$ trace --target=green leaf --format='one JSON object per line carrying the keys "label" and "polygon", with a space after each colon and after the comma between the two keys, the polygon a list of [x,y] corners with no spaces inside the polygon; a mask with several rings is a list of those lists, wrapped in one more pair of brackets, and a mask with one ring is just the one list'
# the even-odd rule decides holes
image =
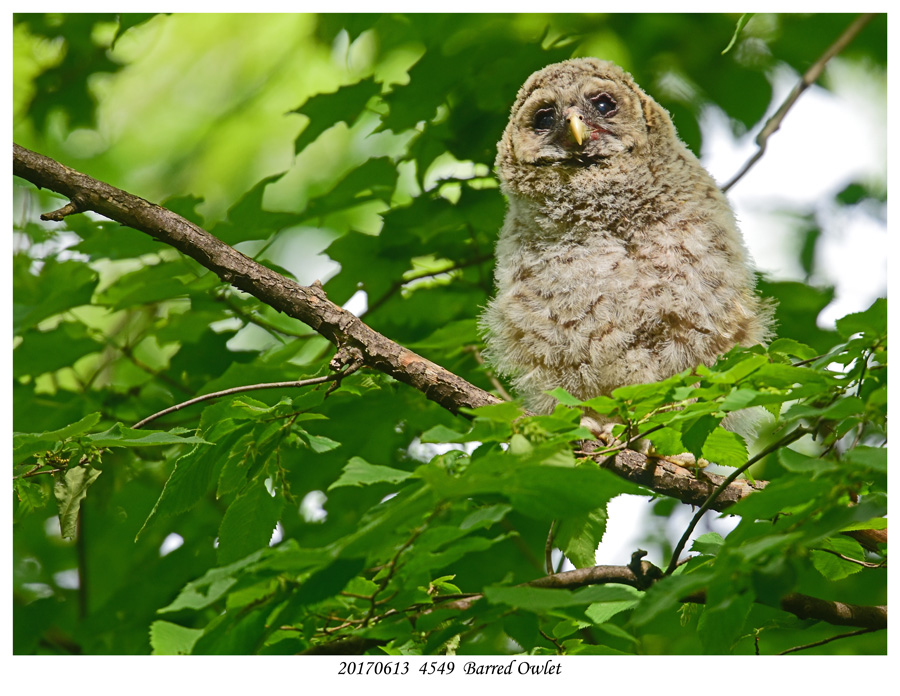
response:
{"label": "green leaf", "polygon": [[[862,570],[864,566],[843,559],[831,553],[812,549],[811,554],[811,559],[814,567],[827,579],[831,581],[841,580]],[[846,557],[861,561],[865,561],[865,554],[859,543],[851,538],[843,535],[839,535],[825,539],[821,546],[829,550],[840,554]]]}
{"label": "green leaf", "polygon": [[724,601],[714,606],[706,606],[698,623],[698,634],[706,654],[730,654],[732,646],[741,634],[754,600],[752,593],[746,591],[738,593],[734,592]]}
{"label": "green leaf", "polygon": [[717,533],[713,532],[709,532],[700,536],[694,540],[691,549],[705,555],[717,555],[721,549],[724,543],[724,539]]}
{"label": "green leaf", "polygon": [[250,484],[249,489],[237,497],[226,511],[219,529],[218,561],[223,565],[244,557],[262,547],[266,546],[271,538],[276,525],[280,517],[284,500],[281,494],[271,495],[263,483],[258,481]]}
{"label": "green leaf", "polygon": [[301,605],[314,604],[334,596],[344,589],[348,582],[365,569],[365,558],[339,558],[324,568],[314,573],[302,583],[298,592],[298,600]]}
{"label": "green leaf", "polygon": [[837,469],[837,463],[832,460],[808,456],[785,447],[778,450],[778,458],[783,467],[793,473],[809,475],[812,480],[823,474],[831,472]]}
{"label": "green leaf", "polygon": [[599,598],[595,596],[596,601],[586,608],[585,615],[595,624],[605,623],[621,612],[634,608],[642,598],[643,593],[636,589],[625,585],[606,585],[601,587],[601,593]]}
{"label": "green leaf", "polygon": [[680,603],[681,598],[705,587],[712,576],[712,572],[707,569],[693,571],[669,576],[653,584],[645,593],[641,601],[635,609],[632,622],[636,627],[645,625],[665,611],[674,610]]}
{"label": "green leaf", "polygon": [[729,43],[721,53],[723,55],[729,52],[735,45],[743,29],[749,20],[753,17],[755,13],[744,13],[738,20],[734,33]]}
{"label": "green leaf", "polygon": [[746,445],[742,437],[736,433],[728,431],[723,428],[717,428],[710,433],[703,446],[702,456],[709,461],[714,462],[722,466],[739,467],[746,463],[749,457]]}
{"label": "green leaf", "polygon": [[699,418],[682,432],[681,436],[681,440],[689,452],[699,459],[703,456],[704,448],[714,430],[715,431],[722,419],[714,416],[706,415]]}
{"label": "green leaf", "polygon": [[805,344],[790,338],[778,338],[769,345],[768,350],[768,354],[778,354],[794,356],[804,360],[808,360],[816,357],[817,353],[813,348]]}
{"label": "green leaf", "polygon": [[764,489],[746,497],[728,509],[728,513],[754,519],[768,519],[791,508],[811,504],[817,497],[827,494],[831,487],[831,483],[822,479],[812,480],[804,476],[791,476],[776,479],[768,484]]}
{"label": "green leaf", "polygon": [[66,470],[64,474],[57,474],[54,489],[54,496],[58,504],[61,534],[63,538],[74,539],[77,533],[77,522],[81,504],[85,497],[88,489],[96,480],[102,472],[89,466],[73,466]]}
{"label": "green leaf", "polygon": [[455,443],[468,441],[467,436],[443,425],[436,425],[423,433],[420,438],[421,442],[428,443]]}
{"label": "green leaf", "polygon": [[580,406],[584,403],[573,396],[563,388],[556,388],[546,393],[553,397],[561,404],[567,406],[576,407]]}
{"label": "green leaf", "polygon": [[23,331],[38,324],[44,319],[72,308],[90,303],[91,298],[98,283],[98,277],[95,271],[82,262],[74,261],[59,262],[51,257],[45,261],[38,275],[32,275],[27,267],[31,264],[30,259],[15,260],[14,269],[14,281],[16,288],[13,297],[13,335],[21,335]]}
{"label": "green leaf", "polygon": [[879,298],[865,311],[851,314],[837,320],[836,324],[838,332],[845,338],[850,338],[853,334],[861,333],[875,337],[885,336],[887,332],[887,299]]}
{"label": "green leaf", "polygon": [[315,95],[311,97],[300,107],[292,112],[303,114],[309,118],[309,122],[295,142],[295,153],[299,153],[324,131],[342,121],[350,125],[362,114],[371,98],[380,93],[381,87],[371,77],[355,84],[342,86],[334,92]]}
{"label": "green leaf", "polygon": [[32,331],[26,333],[22,342],[13,352],[13,377],[17,378],[27,375],[35,376],[72,366],[79,359],[85,355],[102,349],[104,347],[91,338],[83,324],[70,322],[64,322],[54,329],[46,332]]}
{"label": "green leaf", "polygon": [[864,446],[858,446],[847,451],[843,456],[843,460],[860,468],[886,475],[888,462],[887,459],[887,448]]}
{"label": "green leaf", "polygon": [[542,639],[539,632],[539,620],[537,616],[530,612],[514,612],[503,616],[503,629],[506,634],[520,645],[525,650],[532,650]]}
{"label": "green leaf", "polygon": [[542,588],[524,586],[520,587],[486,587],[483,594],[491,604],[500,604],[534,612],[541,613],[554,609],[581,605],[585,603],[576,598],[572,591],[563,589]]}
{"label": "green leaf", "polygon": [[216,438],[216,447],[207,447],[199,445],[178,459],[157,501],[137,535],[137,539],[154,519],[178,515],[190,509],[206,495],[215,479],[214,472],[223,465],[221,452],[229,452],[241,436],[243,432],[252,428],[251,424],[236,425],[231,420],[221,423],[223,428],[231,427],[239,429]]}
{"label": "green leaf", "polygon": [[157,620],[150,625],[150,642],[153,655],[186,655],[190,654],[194,644],[203,633],[203,629],[191,629],[167,621]]}
{"label": "green leaf", "polygon": [[109,429],[100,433],[88,435],[85,440],[95,447],[136,447],[159,446],[187,444],[207,445],[213,444],[197,436],[183,436],[170,431],[158,431],[128,428],[121,423],[117,423]]}
{"label": "green leaf", "polygon": [[465,530],[482,528],[488,528],[500,521],[513,509],[509,506],[500,504],[481,508],[469,514],[460,524],[460,529]]}
{"label": "green leaf", "polygon": [[328,487],[328,491],[339,487],[356,486],[365,486],[380,483],[388,483],[395,484],[406,480],[412,476],[412,473],[384,466],[370,464],[359,457],[352,457],[345,466],[340,477]]}
{"label": "green leaf", "polygon": [[98,411],[84,417],[75,423],[56,430],[39,433],[13,433],[13,463],[17,464],[33,454],[43,451],[53,449],[56,443],[81,435],[95,426],[100,421],[101,415]]}
{"label": "green leaf", "polygon": [[555,543],[563,552],[566,557],[578,568],[593,567],[596,563],[595,554],[605,532],[608,518],[606,507],[601,507],[584,514],[565,518],[560,520],[555,537]]}
{"label": "green leaf", "polygon": [[158,610],[159,614],[187,610],[198,610],[206,608],[222,598],[237,581],[239,572],[257,563],[268,550],[260,550],[229,565],[210,569],[199,579],[189,582],[183,587],[176,598],[169,604]]}

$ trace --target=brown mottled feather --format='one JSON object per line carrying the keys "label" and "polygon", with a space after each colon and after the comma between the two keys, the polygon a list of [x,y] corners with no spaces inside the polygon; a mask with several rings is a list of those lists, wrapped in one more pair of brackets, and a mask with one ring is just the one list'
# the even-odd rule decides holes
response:
{"label": "brown mottled feather", "polygon": [[[543,393],[559,386],[582,399],[605,394],[622,385],[655,381],[701,363],[709,363],[735,345],[751,345],[766,340],[772,309],[755,294],[752,267],[729,204],[709,174],[679,139],[668,113],[636,85],[630,75],[611,63],[593,59],[577,59],[551,65],[532,75],[519,92],[498,148],[496,167],[509,207],[497,245],[496,294],[482,317],[489,360],[534,411],[549,412],[556,401]],[[563,115],[573,108],[582,115],[589,135],[578,146]],[[613,99],[615,111],[602,115],[595,105],[600,94]],[[535,119],[549,108],[553,125],[537,131]]]}

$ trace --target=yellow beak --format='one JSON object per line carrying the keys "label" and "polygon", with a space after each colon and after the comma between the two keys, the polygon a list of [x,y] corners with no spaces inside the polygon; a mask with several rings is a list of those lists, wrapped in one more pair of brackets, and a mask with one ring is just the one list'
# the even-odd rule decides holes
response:
{"label": "yellow beak", "polygon": [[581,114],[574,110],[568,117],[569,129],[576,142],[580,147],[588,135],[589,130],[585,123]]}

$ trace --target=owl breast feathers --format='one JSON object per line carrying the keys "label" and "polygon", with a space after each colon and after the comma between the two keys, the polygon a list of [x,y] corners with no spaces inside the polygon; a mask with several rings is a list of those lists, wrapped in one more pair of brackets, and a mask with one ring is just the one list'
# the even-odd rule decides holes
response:
{"label": "owl breast feathers", "polygon": [[708,364],[735,345],[752,345],[766,339],[772,311],[754,292],[754,275],[731,208],[715,182],[678,137],[668,113],[636,85],[630,75],[611,63],[593,59],[577,59],[551,65],[533,74],[519,91],[497,151],[496,167],[509,208],[497,243],[496,291],[482,318],[489,362],[508,378],[530,409],[548,413],[556,402],[544,392],[560,386],[581,400],[608,393],[622,385],[655,381],[702,363]]}

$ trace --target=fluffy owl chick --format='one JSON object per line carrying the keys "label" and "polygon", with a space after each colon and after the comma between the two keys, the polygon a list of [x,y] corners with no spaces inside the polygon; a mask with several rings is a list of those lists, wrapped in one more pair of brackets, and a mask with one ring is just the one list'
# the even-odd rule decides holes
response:
{"label": "fluffy owl chick", "polygon": [[679,139],[668,113],[636,85],[631,76],[612,63],[589,58],[555,63],[533,74],[520,90],[498,148],[496,167],[509,207],[496,249],[496,294],[482,317],[489,359],[533,411],[550,412],[556,401],[544,392],[560,386],[581,400],[607,393],[622,385],[655,381],[714,359],[734,346],[756,344],[766,338],[772,310],[755,295],[753,273],[732,210],[710,175]]}

